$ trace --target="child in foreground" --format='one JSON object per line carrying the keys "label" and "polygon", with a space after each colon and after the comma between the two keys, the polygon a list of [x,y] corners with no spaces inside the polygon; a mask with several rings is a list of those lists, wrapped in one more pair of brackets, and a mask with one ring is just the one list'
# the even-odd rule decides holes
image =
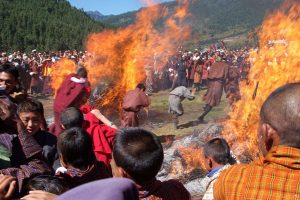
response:
{"label": "child in foreground", "polygon": [[93,146],[92,141],[90,137],[86,131],[80,128],[75,127],[75,128],[68,129],[66,130],[58,136],[58,141],[57,145],[60,162],[62,167],[58,168],[56,172],[56,176],[60,178],[65,182],[66,182],[69,188],[73,188],[86,183],[98,180],[112,177],[111,171],[103,162],[97,161],[93,151]]}
{"label": "child in foreground", "polygon": [[232,157],[230,151],[230,149],[228,144],[225,139],[219,138],[214,138],[206,143],[203,147],[204,154],[205,158],[205,162],[206,168],[209,172],[205,178],[200,182],[200,189],[202,189],[203,195],[203,200],[212,200],[214,199],[213,194],[213,187],[219,176],[223,171],[227,169],[233,164],[235,164],[236,161]]}
{"label": "child in foreground", "polygon": [[115,139],[113,154],[116,165],[116,173],[121,176],[133,180],[137,186],[139,193],[139,198],[145,200],[153,199],[156,200],[187,200],[191,199],[190,194],[180,182],[176,180],[160,181],[155,178],[161,168],[164,157],[162,145],[156,135],[150,132],[140,128],[119,129]]}
{"label": "child in foreground", "polygon": [[39,101],[35,100],[31,100],[27,99],[18,105],[18,107],[17,111],[21,120],[25,126],[28,133],[33,135],[34,138],[41,147],[43,149],[42,153],[44,157],[48,163],[48,165],[53,166],[55,169],[54,162],[58,159],[56,147],[57,140],[55,136],[48,132],[41,129],[44,123],[44,114],[43,106]]}

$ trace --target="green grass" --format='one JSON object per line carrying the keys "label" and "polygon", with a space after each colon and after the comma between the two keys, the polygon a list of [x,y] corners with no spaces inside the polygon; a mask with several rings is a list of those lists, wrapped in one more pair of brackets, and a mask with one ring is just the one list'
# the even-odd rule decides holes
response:
{"label": "green grass", "polygon": [[[141,112],[140,116],[141,122],[141,126],[147,129],[152,131],[158,135],[169,135],[182,136],[190,134],[196,129],[204,128],[208,124],[200,124],[196,126],[191,126],[184,128],[176,130],[173,126],[171,113],[168,113],[168,91],[162,91],[151,96],[151,104],[149,113],[148,118],[145,112]],[[197,119],[201,114],[204,103],[202,99],[203,96],[206,91],[201,91],[196,93],[196,98],[192,101],[185,99],[183,102],[183,107],[185,112],[183,116],[179,117],[179,125],[185,125]],[[220,105],[216,107],[209,113],[205,119],[206,123],[215,122],[220,119],[224,119],[226,116],[226,111],[229,110],[227,101],[224,94]]]}

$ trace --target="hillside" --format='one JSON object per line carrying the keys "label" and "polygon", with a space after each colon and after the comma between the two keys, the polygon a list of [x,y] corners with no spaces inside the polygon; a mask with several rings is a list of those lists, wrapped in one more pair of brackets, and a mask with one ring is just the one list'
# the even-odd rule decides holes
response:
{"label": "hillside", "polygon": [[85,39],[88,33],[102,30],[104,27],[103,23],[94,21],[84,12],[73,7],[65,0],[0,0],[0,51],[8,51],[13,50],[28,51],[34,49],[41,51],[73,49],[81,49]]}
{"label": "hillside", "polygon": [[[245,45],[249,41],[253,43],[255,42],[253,38],[249,40],[248,34],[254,31],[256,27],[260,25],[268,12],[278,8],[283,1],[281,0],[205,0],[190,0],[189,12],[191,15],[184,21],[191,25],[192,31],[192,36],[190,41],[187,41],[186,45],[196,47],[200,44],[205,45],[224,39],[229,46],[234,46]],[[117,27],[124,27],[134,22],[136,11],[110,17],[102,21]],[[168,2],[161,5],[168,7],[169,11],[173,12],[177,4],[176,2]]]}

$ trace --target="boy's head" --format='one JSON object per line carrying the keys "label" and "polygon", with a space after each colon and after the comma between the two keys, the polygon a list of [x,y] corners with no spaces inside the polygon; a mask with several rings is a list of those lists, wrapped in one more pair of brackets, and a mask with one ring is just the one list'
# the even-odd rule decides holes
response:
{"label": "boy's head", "polygon": [[44,111],[43,106],[39,101],[35,100],[25,100],[18,105],[18,107],[17,111],[20,118],[23,123],[26,127],[27,131],[31,134],[35,134],[40,130],[40,126],[42,122],[43,116]]}
{"label": "boy's head", "polygon": [[85,67],[78,67],[77,72],[76,70],[76,74],[82,78],[87,78],[88,74],[88,73]]}
{"label": "boy's head", "polygon": [[144,130],[140,128],[129,128],[118,130],[118,134],[116,136],[114,144],[113,155],[116,164],[123,177],[127,177],[132,179],[138,184],[142,185],[155,178],[156,175],[160,169],[164,158],[163,149],[161,144],[158,138],[152,133],[148,131]]}
{"label": "boy's head", "polygon": [[67,191],[68,190],[68,186],[60,179],[58,177],[46,175],[40,175],[30,179],[27,184],[27,189],[28,193],[30,191],[39,190],[47,192],[54,194],[59,195]]}
{"label": "boy's head", "polygon": [[228,164],[231,160],[231,157],[230,150],[229,146],[225,140],[221,138],[216,138],[209,141],[204,145],[203,149],[206,162],[206,168],[210,171],[217,167]]}
{"label": "boy's head", "polygon": [[69,129],[75,127],[82,127],[84,120],[84,118],[82,113],[78,108],[72,107],[68,107],[70,108],[66,108],[62,113],[60,118],[61,124],[63,129]]}
{"label": "boy's head", "polygon": [[92,141],[90,137],[86,131],[80,128],[76,127],[74,128],[68,129],[63,132],[58,136],[57,147],[60,158],[60,161],[63,167],[68,168],[74,168],[82,170],[86,170],[86,169],[89,165],[93,164],[96,159],[93,150],[93,146]]}

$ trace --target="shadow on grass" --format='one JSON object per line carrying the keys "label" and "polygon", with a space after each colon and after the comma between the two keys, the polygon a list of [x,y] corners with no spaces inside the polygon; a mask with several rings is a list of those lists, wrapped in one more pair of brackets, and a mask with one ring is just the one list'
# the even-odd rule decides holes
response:
{"label": "shadow on grass", "polygon": [[179,125],[178,127],[179,129],[183,129],[188,128],[195,127],[201,124],[207,124],[207,122],[203,121],[193,120],[195,121],[190,121],[184,124]]}

